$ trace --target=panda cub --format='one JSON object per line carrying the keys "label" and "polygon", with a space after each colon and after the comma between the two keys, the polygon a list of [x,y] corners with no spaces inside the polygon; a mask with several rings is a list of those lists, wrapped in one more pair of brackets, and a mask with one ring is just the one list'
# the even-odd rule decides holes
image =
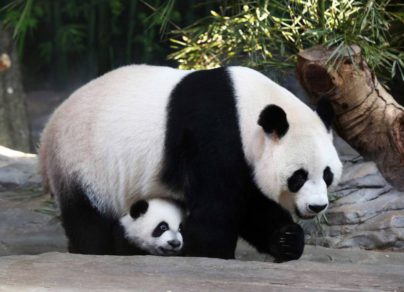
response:
{"label": "panda cub", "polygon": [[182,224],[184,217],[185,209],[180,202],[168,199],[156,199],[140,200],[131,205],[129,213],[120,218],[114,229],[115,253],[119,255],[144,255],[149,254],[153,255],[168,256],[177,255],[181,252],[183,247]]}

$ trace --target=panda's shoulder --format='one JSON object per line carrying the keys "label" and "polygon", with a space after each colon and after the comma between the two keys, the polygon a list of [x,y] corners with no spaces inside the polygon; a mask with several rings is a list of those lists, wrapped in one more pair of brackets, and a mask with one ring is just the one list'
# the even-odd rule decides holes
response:
{"label": "panda's shoulder", "polygon": [[230,75],[232,79],[236,78],[242,80],[248,81],[251,80],[262,81],[266,81],[270,80],[269,78],[262,73],[254,69],[248,67],[240,66],[228,66],[230,67],[226,67],[226,68]]}

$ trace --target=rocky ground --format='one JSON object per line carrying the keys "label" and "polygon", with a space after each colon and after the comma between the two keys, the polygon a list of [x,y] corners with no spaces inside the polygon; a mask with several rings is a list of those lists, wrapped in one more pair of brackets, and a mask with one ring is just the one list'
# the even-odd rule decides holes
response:
{"label": "rocky ground", "polygon": [[188,258],[141,256],[122,257],[77,255],[62,253],[48,253],[34,256],[10,256],[0,258],[0,291],[70,291],[74,290],[87,291],[236,291],[404,291],[404,277],[402,264],[380,263],[375,264],[345,263],[334,262],[330,263],[321,263],[304,259],[297,261],[279,264],[265,262],[211,259],[203,258]]}

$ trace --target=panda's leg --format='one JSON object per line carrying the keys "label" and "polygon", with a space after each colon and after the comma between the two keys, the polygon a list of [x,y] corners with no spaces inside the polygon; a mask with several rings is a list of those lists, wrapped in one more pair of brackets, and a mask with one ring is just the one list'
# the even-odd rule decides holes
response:
{"label": "panda's leg", "polygon": [[76,186],[65,190],[62,196],[57,196],[61,199],[59,203],[60,207],[62,223],[68,240],[68,249],[70,253],[93,254],[97,254],[101,255],[108,254],[113,254],[112,219],[102,214],[94,207],[91,204],[82,188]]}
{"label": "panda's leg", "polygon": [[224,195],[223,192],[213,191],[211,182],[210,186],[194,185],[191,189],[186,192],[186,199],[189,212],[185,227],[185,236],[184,240],[185,246],[185,254],[188,256],[211,257],[229,259],[234,258],[235,249],[237,244],[238,234],[238,225],[239,213],[238,206],[230,196],[231,192]]}
{"label": "panda's leg", "polygon": [[302,228],[298,224],[294,223],[289,212],[284,209],[278,204],[268,199],[256,189],[247,194],[243,210],[242,218],[240,222],[240,235],[252,245],[260,252],[269,254],[273,256],[277,262],[283,262],[300,258],[304,249],[304,233]]}
{"label": "panda's leg", "polygon": [[[170,154],[167,158],[164,172],[163,181],[174,189],[179,186],[183,186],[183,190],[189,215],[186,217],[184,232],[184,254],[190,256],[211,257],[228,259],[233,258],[238,238],[238,221],[240,217],[240,203],[241,193],[239,183],[243,181],[238,172],[242,163],[238,155],[234,160],[228,152],[222,152],[217,149],[209,151],[199,151],[207,146],[199,146],[194,135],[190,131],[186,131],[177,147],[171,149]],[[228,167],[229,161],[233,163]]]}

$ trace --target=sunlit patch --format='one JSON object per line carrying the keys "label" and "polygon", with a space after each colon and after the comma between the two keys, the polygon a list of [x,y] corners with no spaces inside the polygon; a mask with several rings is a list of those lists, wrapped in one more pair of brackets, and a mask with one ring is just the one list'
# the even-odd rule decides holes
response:
{"label": "sunlit patch", "polygon": [[5,156],[11,158],[35,158],[36,156],[35,154],[27,153],[22,152],[10,149],[3,146],[0,146],[0,155]]}

